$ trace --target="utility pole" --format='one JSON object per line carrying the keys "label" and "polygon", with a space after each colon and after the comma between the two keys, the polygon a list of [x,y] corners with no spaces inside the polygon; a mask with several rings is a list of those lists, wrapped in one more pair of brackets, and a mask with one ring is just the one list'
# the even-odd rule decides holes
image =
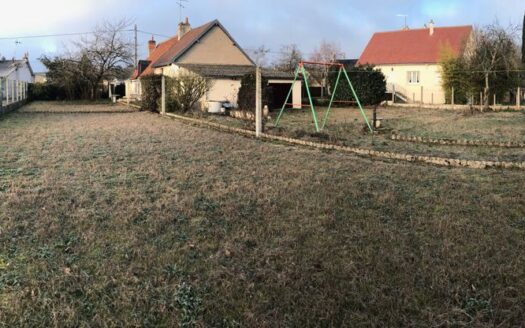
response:
{"label": "utility pole", "polygon": [[262,79],[261,68],[257,65],[256,72],[256,137],[258,137],[259,138],[262,132]]}
{"label": "utility pole", "polygon": [[134,38],[135,54],[134,52],[135,68],[139,69],[138,68],[138,28],[136,23],[134,26]]}

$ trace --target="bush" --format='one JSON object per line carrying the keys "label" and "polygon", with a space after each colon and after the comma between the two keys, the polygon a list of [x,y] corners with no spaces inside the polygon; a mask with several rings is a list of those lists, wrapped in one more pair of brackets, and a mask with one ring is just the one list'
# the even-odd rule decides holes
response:
{"label": "bush", "polygon": [[47,83],[39,83],[37,84],[29,84],[28,89],[28,99],[32,101],[47,101],[64,100],[67,98],[65,90],[53,84]]}
{"label": "bush", "polygon": [[[373,66],[363,66],[361,67],[355,67],[348,70],[348,74],[358,97],[363,106],[377,106],[386,99],[386,84],[385,77],[382,72],[374,69]],[[335,100],[338,101],[355,101],[353,94],[345,76],[342,74],[336,93]],[[338,74],[338,71],[332,71],[329,75],[329,81],[332,91],[335,86]]]}
{"label": "bush", "polygon": [[161,95],[161,76],[157,75],[150,75],[141,77],[142,95],[141,110],[145,111],[158,112],[159,110]]}
{"label": "bush", "polygon": [[[251,112],[255,113],[256,101],[256,73],[254,72],[246,75],[242,78],[241,82],[241,86],[239,90],[238,97],[238,101],[239,109],[243,111]],[[272,90],[268,83],[268,79],[262,78],[262,100],[263,104],[270,104],[272,96]]]}
{"label": "bush", "polygon": [[194,107],[211,88],[211,82],[207,79],[199,75],[191,73],[184,73],[186,74],[181,74],[176,78],[166,78],[167,101],[166,110],[169,111],[178,111],[187,112],[193,109]]}
{"label": "bush", "polygon": [[[211,86],[210,81],[203,77],[192,73],[182,74],[175,78],[165,77],[166,89],[166,111],[170,112],[179,111],[186,112],[192,109],[197,103],[209,90]],[[162,87],[162,76],[158,75],[150,75],[141,78],[142,90],[142,100],[141,109],[148,111],[159,112],[161,107]]]}
{"label": "bush", "polygon": [[452,100],[452,88],[454,88],[454,100],[455,104],[466,104],[470,93],[470,88],[468,74],[464,74],[467,70],[467,63],[461,58],[456,57],[450,50],[444,50],[441,55],[440,63],[442,74],[442,86],[444,90],[446,102],[451,104]]}

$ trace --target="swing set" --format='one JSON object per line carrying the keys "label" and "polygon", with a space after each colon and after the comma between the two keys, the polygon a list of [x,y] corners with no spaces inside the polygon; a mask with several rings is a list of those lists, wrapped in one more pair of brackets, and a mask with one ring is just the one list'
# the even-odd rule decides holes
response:
{"label": "swing set", "polygon": [[[332,107],[334,103],[355,103],[350,101],[335,101],[335,97],[338,89],[340,81],[343,75],[346,79],[353,95],[369,130],[373,133],[373,129],[365,112],[357,95],[347,72],[343,64],[337,63],[325,63],[317,62],[301,61],[297,67],[292,85],[275,123],[275,127],[277,128],[287,106],[292,106],[292,109],[302,109],[302,107],[310,107],[311,109],[314,125],[317,133],[321,132],[326,126]],[[315,65],[329,67],[339,67],[337,78],[328,108],[320,125],[318,116],[314,106],[308,81],[308,72],[304,65]],[[288,103],[292,93],[295,84],[300,78],[301,74],[303,77],[309,101],[309,105],[295,104]],[[299,108],[295,108],[295,106],[299,106]]]}

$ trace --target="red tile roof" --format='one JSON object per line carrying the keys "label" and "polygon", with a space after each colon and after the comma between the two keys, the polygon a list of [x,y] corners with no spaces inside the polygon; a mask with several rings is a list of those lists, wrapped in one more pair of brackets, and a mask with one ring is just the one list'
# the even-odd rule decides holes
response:
{"label": "red tile roof", "polygon": [[178,41],[178,36],[173,37],[164,42],[159,43],[147,59],[150,63],[146,69],[139,75],[137,69],[130,79],[135,79],[141,76],[153,74],[154,72],[154,68],[160,66],[170,64],[175,58],[179,56],[205,33],[217,21],[213,21],[197,28],[193,29],[188,32]]}
{"label": "red tile roof", "polygon": [[369,64],[375,65],[384,64],[410,64],[439,63],[441,52],[444,48],[449,48],[456,55],[460,54],[465,43],[473,30],[472,26],[459,26],[457,27],[444,27],[434,28],[434,32],[431,36],[428,28],[422,29],[375,33],[360,58],[358,64],[362,65]]}

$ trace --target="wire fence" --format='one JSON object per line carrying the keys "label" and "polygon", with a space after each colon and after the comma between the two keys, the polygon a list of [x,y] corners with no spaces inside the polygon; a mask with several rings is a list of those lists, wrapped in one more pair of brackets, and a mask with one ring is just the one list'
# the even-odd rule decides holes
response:
{"label": "wire fence", "polygon": [[484,88],[477,90],[459,91],[452,87],[445,89],[440,86],[412,85],[389,83],[387,85],[388,102],[392,104],[405,104],[434,105],[439,106],[443,105],[466,106],[482,106],[505,107],[523,109],[525,106],[525,88],[520,85],[507,88],[503,91],[489,88],[487,92]]}

